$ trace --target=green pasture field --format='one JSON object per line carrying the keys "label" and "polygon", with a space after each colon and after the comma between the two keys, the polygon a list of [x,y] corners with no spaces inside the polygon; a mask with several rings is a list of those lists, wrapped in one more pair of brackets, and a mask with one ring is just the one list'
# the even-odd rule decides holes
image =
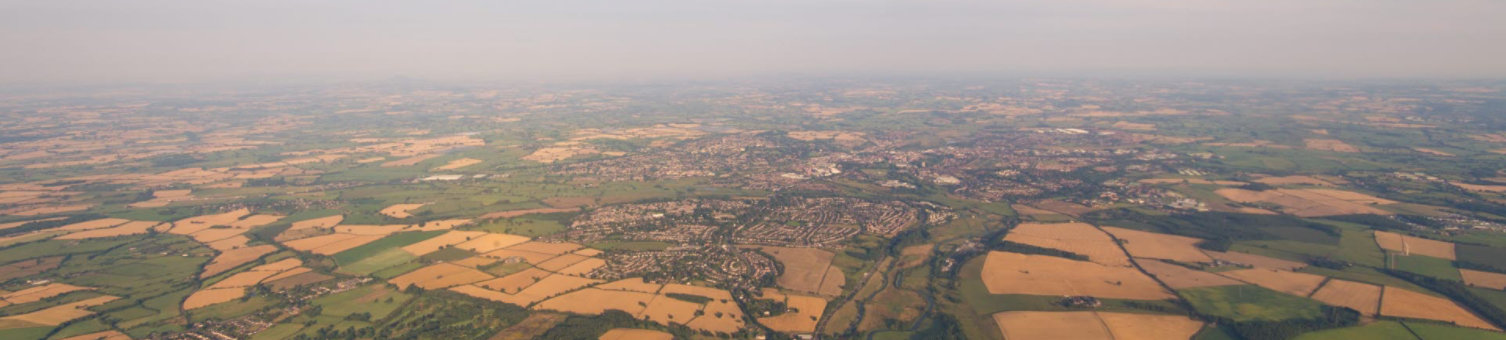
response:
{"label": "green pasture field", "polygon": [[419,258],[399,248],[389,248],[373,255],[363,258],[359,260],[340,265],[339,271],[346,273],[358,275],[369,275],[413,261]]}
{"label": "green pasture field", "polygon": [[1418,255],[1405,256],[1401,255],[1394,255],[1393,260],[1396,269],[1439,278],[1457,281],[1462,281],[1459,271],[1455,268],[1450,260]]}
{"label": "green pasture field", "polygon": [[351,264],[372,257],[389,250],[398,248],[426,240],[430,238],[435,237],[446,232],[442,230],[436,231],[425,231],[403,232],[395,233],[369,243],[337,253],[332,256],[338,264],[342,265]]}
{"label": "green pasture field", "polygon": [[1380,321],[1371,324],[1360,326],[1332,329],[1302,334],[1294,339],[1299,340],[1344,340],[1355,339],[1378,340],[1418,340],[1401,322],[1392,321]]}
{"label": "green pasture field", "polygon": [[1190,303],[1193,308],[1204,314],[1223,317],[1238,321],[1265,320],[1279,320],[1301,318],[1313,318],[1321,316],[1321,303],[1308,299],[1289,295],[1252,285],[1237,285],[1233,286],[1207,287],[1183,289],[1177,292]]}

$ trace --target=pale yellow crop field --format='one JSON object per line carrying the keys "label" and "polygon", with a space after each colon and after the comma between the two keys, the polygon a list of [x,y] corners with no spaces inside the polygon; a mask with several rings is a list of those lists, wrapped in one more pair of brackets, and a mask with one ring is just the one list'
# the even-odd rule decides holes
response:
{"label": "pale yellow crop field", "polygon": [[1108,235],[1091,225],[1084,223],[1054,223],[1050,224],[1036,223],[1022,223],[1011,230],[1003,240],[1042,247],[1062,250],[1087,256],[1093,262],[1111,266],[1130,266],[1130,260],[1116,242]]}
{"label": "pale yellow crop field", "polygon": [[1123,247],[1134,257],[1164,259],[1182,262],[1212,262],[1210,258],[1195,245],[1203,240],[1200,239],[1174,235],[1163,234],[1113,227],[1104,227],[1103,229],[1118,239],[1124,241]]}
{"label": "pale yellow crop field", "polygon": [[1052,256],[1030,255],[993,251],[986,256],[981,278],[991,294],[1018,294],[1055,296],[1082,295],[1110,298],[1145,300],[1156,300],[1172,298],[1171,294],[1150,278],[1134,268],[1106,266],[1091,262],[1071,260]]}

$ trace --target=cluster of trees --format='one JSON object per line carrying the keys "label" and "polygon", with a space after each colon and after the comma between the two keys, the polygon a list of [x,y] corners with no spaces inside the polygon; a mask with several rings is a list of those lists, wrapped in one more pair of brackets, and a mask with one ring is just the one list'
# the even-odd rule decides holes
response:
{"label": "cluster of trees", "polygon": [[1025,254],[1043,255],[1060,257],[1080,261],[1089,261],[1088,257],[1080,254],[1051,248],[1047,248],[1009,241],[998,240],[989,249],[994,250],[1011,252]]}
{"label": "cluster of trees", "polygon": [[1240,321],[1235,321],[1222,318],[1213,318],[1218,324],[1231,332],[1237,337],[1247,340],[1284,340],[1293,338],[1300,334],[1319,330],[1352,326],[1358,324],[1360,313],[1349,308],[1326,306],[1322,307],[1322,316],[1316,318],[1294,319],[1275,321],[1260,320]]}
{"label": "cluster of trees", "polygon": [[667,293],[666,296],[671,298],[694,303],[699,304],[703,304],[707,302],[714,300],[707,297],[697,295],[678,293]]}
{"label": "cluster of trees", "polygon": [[967,339],[955,317],[944,313],[936,313],[927,327],[920,329],[911,335],[910,339],[915,340],[929,340],[933,339],[940,340]]}
{"label": "cluster of trees", "polygon": [[1353,264],[1346,261],[1338,260],[1327,257],[1313,257],[1305,261],[1309,264],[1318,267],[1336,270],[1343,270],[1353,266]]}
{"label": "cluster of trees", "polygon": [[759,317],[770,316],[776,316],[785,313],[788,308],[785,303],[781,301],[761,299],[747,299],[742,307],[747,315]]}
{"label": "cluster of trees", "polygon": [[1367,226],[1374,229],[1385,230],[1395,230],[1404,231],[1412,229],[1411,225],[1390,217],[1371,214],[1360,214],[1356,215],[1342,215],[1325,217],[1325,219],[1353,223]]}

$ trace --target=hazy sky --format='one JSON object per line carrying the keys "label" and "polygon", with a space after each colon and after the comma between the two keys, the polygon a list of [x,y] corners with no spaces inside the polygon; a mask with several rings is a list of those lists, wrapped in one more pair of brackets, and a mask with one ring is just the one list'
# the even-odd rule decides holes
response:
{"label": "hazy sky", "polygon": [[954,75],[959,74],[1109,76],[1161,75],[1178,76],[1349,77],[1506,77],[1506,0],[915,0],[875,1],[780,0],[446,1],[315,1],[0,0],[0,85],[143,82],[195,82],[246,79],[379,79],[402,75],[427,79],[502,80],[638,79],[802,75]]}

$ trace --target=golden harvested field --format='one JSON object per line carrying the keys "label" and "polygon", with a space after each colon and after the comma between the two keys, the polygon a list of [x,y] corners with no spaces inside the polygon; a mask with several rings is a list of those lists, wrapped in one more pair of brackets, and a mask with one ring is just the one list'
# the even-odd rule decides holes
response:
{"label": "golden harvested field", "polygon": [[234,274],[229,277],[218,282],[209,287],[210,289],[246,287],[254,285],[269,277],[276,275],[278,271],[261,271],[249,270]]}
{"label": "golden harvested field", "polygon": [[288,231],[297,230],[323,228],[330,228],[335,226],[342,222],[344,218],[343,215],[334,215],[325,217],[317,218],[295,222],[294,221]]}
{"label": "golden harvested field", "polygon": [[403,225],[399,224],[397,225],[339,225],[332,228],[336,233],[358,235],[387,235],[398,232],[405,231],[418,231],[410,225]]}
{"label": "golden harvested field", "polygon": [[482,231],[451,231],[442,235],[412,244],[405,246],[401,249],[415,256],[420,256],[434,252],[444,247],[465,242],[472,238],[488,234]]}
{"label": "golden harvested field", "polygon": [[276,273],[276,275],[273,275],[262,280],[262,282],[270,282],[280,280],[299,275],[305,273],[311,272],[312,269],[304,267],[297,267],[290,269]]}
{"label": "golden harvested field", "polygon": [[1057,215],[1062,215],[1055,212],[1037,208],[1022,204],[1012,204],[1011,208],[1021,215],[1024,216],[1035,217]]}
{"label": "golden harvested field", "polygon": [[345,241],[355,239],[363,236],[350,234],[330,234],[326,235],[317,236],[296,240],[283,242],[284,246],[300,251],[311,252],[319,248]]}
{"label": "golden harvested field", "polygon": [[715,332],[720,332],[733,333],[745,327],[744,321],[741,318],[741,311],[734,302],[722,302],[718,301],[709,302],[704,309],[705,314],[690,321],[686,326],[699,330],[705,330]]}
{"label": "golden harvested field", "polygon": [[1280,189],[1261,191],[1256,191],[1234,188],[1224,188],[1214,191],[1219,195],[1236,202],[1247,203],[1263,202],[1279,205],[1284,212],[1301,217],[1317,217],[1341,215],[1364,214],[1392,215],[1392,212],[1376,208],[1375,205],[1393,204],[1396,202],[1358,193],[1327,189]]}
{"label": "golden harvested field", "polygon": [[451,161],[445,165],[434,168],[433,171],[441,171],[458,169],[477,164],[482,163],[482,160],[469,158],[464,158]]}
{"label": "golden harvested field", "polygon": [[525,288],[520,293],[514,294],[531,302],[536,302],[569,291],[601,282],[601,280],[597,280],[557,274],[548,276]]}
{"label": "golden harvested field", "polygon": [[997,313],[993,315],[995,321],[1004,337],[1011,340],[1068,339],[1141,340],[1188,339],[1202,329],[1204,323],[1182,316],[1128,313],[1094,312],[1055,312],[1014,311]]}
{"label": "golden harvested field", "polygon": [[148,221],[132,221],[113,227],[82,231],[60,236],[56,239],[84,239],[110,237],[129,235],[142,234],[147,233],[148,230],[161,224],[160,222]]}
{"label": "golden harvested field", "polygon": [[901,268],[908,268],[923,264],[930,256],[931,252],[934,248],[934,244],[921,244],[919,245],[909,246],[902,249],[900,255],[902,262],[896,265]]}
{"label": "golden harvested field", "polygon": [[695,312],[701,309],[702,305],[690,302],[672,298],[662,295],[658,295],[653,299],[641,313],[641,317],[646,317],[648,320],[663,324],[667,324],[671,322],[682,323],[686,323],[696,317]]}
{"label": "golden harvested field", "polygon": [[1466,269],[1460,269],[1460,273],[1464,281],[1468,284],[1474,286],[1500,290],[1506,288],[1506,274],[1493,273]]}
{"label": "golden harvested field", "polygon": [[447,263],[440,263],[418,269],[400,276],[392,278],[389,282],[399,287],[414,285],[424,289],[440,289],[492,279],[492,276],[474,269]]}
{"label": "golden harvested field", "polygon": [[1224,252],[1204,251],[1204,253],[1215,259],[1252,266],[1256,268],[1285,270],[1293,271],[1308,266],[1304,263],[1257,255],[1237,252]]}
{"label": "golden harvested field", "polygon": [[512,250],[516,250],[555,255],[560,255],[582,247],[580,244],[564,242],[550,242],[533,241],[506,248]]}
{"label": "golden harvested field", "polygon": [[244,229],[240,229],[221,227],[214,227],[196,232],[188,235],[196,241],[207,244],[212,242],[229,238],[242,234],[247,231]]}
{"label": "golden harvested field", "polygon": [[256,214],[237,221],[230,223],[229,226],[240,229],[247,229],[259,226],[270,224],[285,217],[285,216],[276,215]]}
{"label": "golden harvested field", "polygon": [[598,338],[598,340],[673,340],[674,336],[672,334],[659,331],[641,329],[615,328],[608,331]]}
{"label": "golden harvested field", "polygon": [[577,156],[596,154],[601,152],[588,144],[570,141],[572,142],[560,142],[552,146],[540,148],[521,158],[523,159],[543,163],[552,163]]}
{"label": "golden harvested field", "polygon": [[620,310],[636,316],[640,316],[646,305],[655,299],[657,295],[645,293],[625,291],[610,291],[591,288],[587,288],[543,301],[532,308],[540,310],[549,310],[582,314],[599,314],[610,309]]}
{"label": "golden harvested field", "polygon": [[514,295],[491,290],[473,285],[462,285],[449,288],[452,291],[473,297],[487,300],[512,304],[526,307],[530,302],[518,297]]}
{"label": "golden harvested field", "polygon": [[191,194],[192,190],[186,189],[181,190],[157,190],[153,191],[153,198],[180,198],[187,197]]}
{"label": "golden harvested field", "polygon": [[835,266],[831,266],[827,268],[827,272],[817,293],[824,296],[835,296],[841,294],[846,283],[845,275],[841,270]]}
{"label": "golden harvested field", "polygon": [[679,284],[666,284],[660,290],[660,294],[666,294],[673,293],[695,295],[710,298],[718,302],[721,300],[729,300],[732,298],[731,293],[725,290],[709,287],[695,286]]}
{"label": "golden harvested field", "polygon": [[1200,271],[1156,260],[1141,260],[1136,262],[1147,272],[1173,289],[1235,285],[1244,284],[1242,282],[1212,273]]}
{"label": "golden harvested field", "polygon": [[576,136],[569,139],[576,141],[596,139],[617,139],[621,140],[634,139],[648,139],[665,138],[681,140],[701,136],[707,133],[696,129],[702,125],[695,123],[672,123],[668,124],[659,124],[649,127],[625,128],[614,129],[609,132],[594,128],[579,129],[575,131]]}
{"label": "golden harvested field", "polygon": [[186,235],[195,233],[216,226],[227,226],[237,221],[242,217],[250,214],[249,209],[240,209],[234,211],[218,214],[213,214],[187,218],[174,222],[174,227],[167,232],[178,234],[182,234]]}
{"label": "golden harvested field", "polygon": [[257,246],[247,247],[224,251],[218,255],[206,265],[200,277],[205,278],[227,271],[241,265],[255,260],[265,255],[273,252],[277,250],[276,246],[268,245],[259,245]]}
{"label": "golden harvested field", "polygon": [[602,254],[604,251],[598,249],[588,248],[582,248],[571,253],[583,256],[594,257]]}
{"label": "golden harvested field", "polygon": [[1311,298],[1331,305],[1351,308],[1362,313],[1362,315],[1372,315],[1378,312],[1382,291],[1381,286],[1336,279],[1331,279],[1314,293]]}
{"label": "golden harvested field", "polygon": [[312,284],[333,279],[336,277],[320,273],[308,271],[286,277],[280,278],[276,277],[270,278],[266,281],[267,285],[274,290],[284,290],[302,285]]}
{"label": "golden harvested field", "polygon": [[1415,147],[1412,149],[1418,152],[1439,156],[1450,157],[1454,157],[1455,155],[1451,153],[1446,152],[1433,149],[1419,147]]}
{"label": "golden harvested field", "polygon": [[1113,227],[1103,227],[1103,229],[1118,239],[1126,242],[1122,245],[1132,256],[1144,258],[1166,259],[1184,262],[1211,262],[1210,258],[1195,245],[1203,240],[1199,239],[1181,236],[1156,233]]}
{"label": "golden harvested field", "polygon": [[1445,321],[1454,323],[1461,326],[1494,330],[1499,330],[1488,322],[1474,315],[1466,309],[1447,299],[1424,294],[1394,287],[1386,286],[1383,291],[1382,303],[1380,309],[1380,315]]}
{"label": "golden harvested field", "polygon": [[1304,140],[1306,148],[1314,150],[1342,152],[1360,152],[1357,148],[1342,141],[1335,139],[1310,139],[1312,138]]}
{"label": "golden harvested field", "polygon": [[1374,234],[1377,244],[1383,249],[1400,253],[1404,255],[1420,255],[1451,260],[1456,260],[1454,243],[1421,238],[1384,231],[1375,231]]}
{"label": "golden harvested field", "polygon": [[1144,300],[1155,300],[1171,298],[1171,294],[1150,278],[1134,268],[1104,266],[1093,262],[1077,261],[1052,256],[1032,255],[995,251],[990,251],[986,257],[982,274],[982,279],[991,294],[1019,294],[1061,296],[1066,295],[1088,295],[1097,297]]}
{"label": "golden harvested field", "polygon": [[472,223],[472,220],[468,219],[448,219],[444,220],[438,220],[419,223],[414,230],[423,231],[450,230],[455,227]]}
{"label": "golden harvested field", "polygon": [[126,219],[114,218],[104,218],[89,221],[74,223],[56,228],[53,230],[70,231],[80,231],[105,228],[111,227],[123,224],[131,221]]}
{"label": "golden harvested field", "polygon": [[302,260],[295,258],[288,258],[281,260],[261,265],[250,269],[253,271],[278,271],[278,272],[297,268],[303,264]]}
{"label": "golden harvested field", "polygon": [[357,235],[354,237],[330,243],[312,250],[312,253],[323,255],[332,255],[381,239],[385,235]]}
{"label": "golden harvested field", "polygon": [[466,267],[476,268],[498,262],[498,259],[481,256],[473,256],[467,258],[448,262],[450,263]]}
{"label": "golden harvested field", "polygon": [[44,325],[60,325],[67,322],[94,314],[85,308],[101,305],[117,299],[119,297],[109,296],[102,296],[47,308],[29,313],[5,317],[4,320],[13,320],[27,322]]}
{"label": "golden harvested field", "polygon": [[1324,180],[1308,176],[1296,175],[1291,176],[1273,177],[1268,177],[1256,179],[1255,182],[1276,186],[1287,185],[1303,185],[1326,186],[1332,187],[1334,184]]}
{"label": "golden harvested field", "polygon": [[593,258],[588,258],[562,269],[556,272],[560,274],[579,276],[584,276],[596,269],[606,265],[606,261],[601,259]]}
{"label": "golden harvested field", "polygon": [[1495,193],[1506,192],[1506,185],[1491,185],[1471,184],[1454,182],[1450,182],[1450,184],[1469,191],[1480,192],[1486,192]]}
{"label": "golden harvested field", "polygon": [[480,253],[484,253],[503,248],[527,242],[531,239],[524,236],[505,234],[487,233],[487,234],[472,238],[471,240],[461,243],[455,245],[455,247],[469,250]]}
{"label": "golden harvested field", "polygon": [[423,207],[427,203],[419,203],[415,204],[396,204],[383,209],[380,212],[381,214],[400,219],[411,217],[410,211]]}
{"label": "golden harvested field", "polygon": [[537,208],[535,209],[513,210],[508,211],[494,212],[482,215],[477,219],[485,220],[516,217],[531,214],[542,214],[566,212],[574,212],[579,211],[579,209],[569,208]]}
{"label": "golden harvested field", "polygon": [[1256,268],[1250,269],[1222,272],[1221,275],[1276,291],[1298,296],[1305,297],[1314,291],[1323,281],[1325,277],[1318,275],[1303,273]]}
{"label": "golden harvested field", "polygon": [[1053,224],[1031,223],[1022,223],[1009,232],[1003,240],[1071,252],[1087,256],[1093,262],[1110,266],[1130,266],[1130,260],[1111,237],[1093,226],[1085,223],[1057,223]]}
{"label": "golden harvested field", "polygon": [[212,288],[200,290],[195,292],[186,298],[183,304],[183,310],[190,310],[238,299],[245,295],[246,288],[242,287],[234,288]]}
{"label": "golden harvested field", "polygon": [[587,259],[589,257],[571,254],[566,254],[551,259],[538,264],[536,267],[544,270],[556,272]]}
{"label": "golden harvested field", "polygon": [[1113,128],[1130,130],[1147,131],[1151,131],[1156,129],[1156,126],[1154,124],[1144,123],[1134,123],[1126,121],[1117,121],[1112,126]]}
{"label": "golden harvested field", "polygon": [[385,162],[379,165],[381,167],[402,167],[415,165],[426,160],[440,156],[440,154],[428,154],[426,155],[419,155],[401,159]]}
{"label": "golden harvested field", "polygon": [[127,335],[118,331],[111,330],[109,331],[105,331],[70,337],[61,339],[62,340],[131,340],[131,338]]}
{"label": "golden harvested field", "polygon": [[[784,266],[784,273],[777,278],[777,284],[781,287],[801,292],[823,294],[830,293],[834,290],[839,294],[841,284],[845,283],[845,279],[838,270],[838,276],[828,277],[831,264],[834,254],[824,250],[812,248],[761,247],[762,251],[771,255]],[[832,282],[836,285],[835,289],[829,286],[827,282]],[[827,290],[822,291],[825,285]]]}
{"label": "golden harvested field", "polygon": [[1097,315],[1108,328],[1114,340],[1151,340],[1174,339],[1189,339],[1203,328],[1203,322],[1179,315],[1163,315],[1127,313],[1098,312]]}
{"label": "golden harvested field", "polygon": [[758,322],[776,331],[792,333],[807,333],[814,332],[820,317],[824,312],[827,302],[824,298],[798,295],[784,294],[772,288],[763,288],[763,299],[769,299],[785,302],[786,306],[793,310],[777,316],[757,318]]}
{"label": "golden harvested field", "polygon": [[1061,339],[1088,340],[1099,339],[1110,340],[1114,339],[1104,322],[1092,312],[1050,312],[1012,311],[993,314],[993,318],[1004,338],[1011,340],[1038,340]]}
{"label": "golden harvested field", "polygon": [[657,294],[664,285],[646,282],[640,277],[636,278],[629,278],[598,285],[592,288],[607,290],[613,290],[630,291]]}
{"label": "golden harvested field", "polygon": [[517,294],[523,289],[546,277],[550,276],[552,273],[535,268],[529,268],[522,271],[499,278],[478,282],[474,285],[488,289],[511,294]]}
{"label": "golden harvested field", "polygon": [[93,288],[77,286],[61,283],[51,283],[46,285],[33,287],[5,294],[1,298],[12,304],[20,304],[33,302],[75,291],[88,290],[93,290]]}
{"label": "golden harvested field", "polygon": [[[204,243],[212,249],[222,251],[234,249],[244,246],[251,240],[242,233]],[[197,237],[197,235],[207,231],[202,231],[190,237]],[[168,224],[161,224],[154,228],[161,228],[161,226]]]}

